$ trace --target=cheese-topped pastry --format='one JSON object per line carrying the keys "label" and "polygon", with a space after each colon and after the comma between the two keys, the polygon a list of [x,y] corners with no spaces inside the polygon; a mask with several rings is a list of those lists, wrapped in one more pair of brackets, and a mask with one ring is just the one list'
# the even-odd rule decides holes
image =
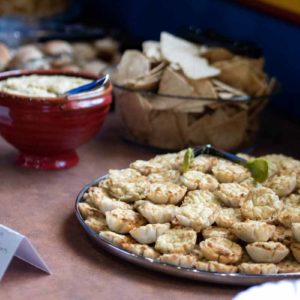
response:
{"label": "cheese-topped pastry", "polygon": [[197,261],[195,264],[195,268],[202,271],[218,272],[223,273],[233,273],[237,272],[237,267],[233,265],[231,265],[220,263],[216,261]]}
{"label": "cheese-topped pastry", "polygon": [[242,203],[241,208],[241,212],[244,218],[254,220],[269,222],[273,222],[277,220],[279,211],[282,207],[282,203],[279,199],[277,195],[270,189],[265,187],[257,187],[259,188],[252,189],[247,199]]}
{"label": "cheese-topped pastry", "polygon": [[153,203],[149,201],[145,201],[141,200],[142,201],[137,201],[135,202],[135,206],[138,211],[148,222],[152,224],[161,223],[167,223],[172,221],[178,208],[174,205],[163,205],[153,204]]}
{"label": "cheese-topped pastry", "polygon": [[163,182],[170,182],[177,183],[179,180],[180,176],[180,172],[176,170],[164,170],[164,171],[157,173],[153,173],[149,174],[147,178],[150,183],[154,183],[158,182],[162,183]]}
{"label": "cheese-topped pastry", "polygon": [[247,220],[249,221],[233,223],[235,224],[232,225],[232,230],[235,235],[242,240],[248,243],[257,242],[265,242],[269,240],[273,234],[275,230],[275,226],[273,225],[268,224],[265,222],[261,221]]}
{"label": "cheese-topped pastry", "polygon": [[158,237],[155,245],[155,249],[162,253],[173,253],[186,254],[191,252],[194,247],[196,243],[196,241],[197,235],[195,231],[191,229],[170,229],[163,234]]}
{"label": "cheese-topped pastry", "polygon": [[289,249],[284,245],[282,243],[269,241],[271,242],[255,242],[246,246],[246,249],[249,255],[252,259],[253,261],[261,263],[277,263],[281,261],[288,255],[289,251]]}
{"label": "cheese-topped pastry", "polygon": [[219,212],[219,208],[218,207],[200,206],[187,205],[179,208],[176,212],[176,218],[180,224],[186,227],[190,227],[194,229],[195,231],[199,232],[203,229],[213,224],[215,221]]}
{"label": "cheese-topped pastry", "polygon": [[103,230],[107,230],[108,229],[105,217],[104,215],[93,216],[92,214],[92,216],[88,216],[86,220],[84,222],[93,230],[97,233],[98,233]]}
{"label": "cheese-topped pastry", "polygon": [[130,237],[122,234],[118,234],[114,232],[107,230],[103,230],[105,231],[100,231],[99,236],[107,241],[120,247],[122,247],[123,244],[134,243],[134,240]]}
{"label": "cheese-topped pastry", "polygon": [[153,161],[138,160],[130,164],[130,168],[134,169],[138,171],[142,174],[144,175],[148,175],[151,173],[158,173],[163,171],[166,170],[166,166],[160,164],[160,163]]}
{"label": "cheese-topped pastry", "polygon": [[235,234],[233,234],[231,230],[227,228],[225,228],[214,226],[210,226],[210,227],[203,229],[201,233],[202,233],[203,238],[206,239],[212,237],[222,237],[233,241],[237,240],[237,238]]}
{"label": "cheese-topped pastry", "polygon": [[282,243],[286,245],[290,245],[290,244],[292,240],[292,230],[283,226],[276,226],[274,231],[270,239],[271,241],[278,242]]}
{"label": "cheese-topped pastry", "polygon": [[86,202],[82,202],[78,204],[78,208],[83,218],[85,219],[91,216],[96,216],[100,215],[104,216],[99,210],[93,207],[87,203]]}
{"label": "cheese-topped pastry", "polygon": [[193,170],[199,171],[205,173],[206,173],[210,172],[214,164],[217,163],[218,159],[217,157],[206,155],[199,155],[193,159],[190,165],[190,169]]}
{"label": "cheese-topped pastry", "polygon": [[163,224],[149,224],[135,228],[130,231],[130,235],[138,242],[142,244],[150,244],[156,242],[156,241],[158,237],[159,236],[164,233],[169,229],[170,229],[170,223],[167,223]]}
{"label": "cheese-topped pastry", "polygon": [[133,202],[140,199],[144,199],[146,195],[148,188],[149,184],[145,176],[142,175],[137,171],[133,169],[125,169],[121,170],[109,170],[108,178],[107,179],[108,191],[111,196],[119,200],[127,202]]}
{"label": "cheese-topped pastry", "polygon": [[118,233],[127,233],[131,230],[135,228],[144,224],[145,224],[146,220],[138,213],[133,211],[134,210],[122,209],[118,208],[111,211],[106,212],[106,221],[109,228],[111,230]]}
{"label": "cheese-topped pastry", "polygon": [[300,243],[292,243],[290,247],[291,251],[292,251],[293,255],[298,263],[300,263]]}
{"label": "cheese-topped pastry", "polygon": [[283,202],[285,207],[300,207],[300,194],[290,194],[290,195],[284,198],[283,197]]}
{"label": "cheese-topped pastry", "polygon": [[157,182],[159,183],[154,183],[150,185],[149,190],[147,193],[146,198],[152,202],[158,204],[176,204],[182,200],[185,195],[187,188],[170,182],[163,183]]}
{"label": "cheese-topped pastry", "polygon": [[212,172],[219,182],[223,183],[236,182],[240,182],[244,180],[249,177],[250,177],[250,174],[248,170],[244,167],[226,160],[220,159],[212,168]]}
{"label": "cheese-topped pastry", "polygon": [[226,206],[231,207],[240,207],[247,197],[249,193],[249,189],[246,188],[237,183],[224,183],[220,184],[219,188],[215,193],[215,194]]}
{"label": "cheese-topped pastry", "polygon": [[159,257],[158,260],[159,261],[163,263],[165,263],[177,266],[187,268],[192,268],[195,264],[197,260],[195,256],[191,255],[187,255],[181,254],[174,253],[170,254],[164,254]]}
{"label": "cheese-topped pastry", "polygon": [[278,219],[280,223],[286,227],[291,227],[292,223],[295,223],[300,222],[300,207],[285,207],[279,212]]}
{"label": "cheese-topped pastry", "polygon": [[138,244],[134,243],[123,243],[122,246],[122,248],[128,251],[137,255],[143,256],[149,258],[155,259],[159,257],[160,255],[154,248],[147,245]]}
{"label": "cheese-topped pastry", "polygon": [[183,201],[181,207],[189,205],[200,207],[204,206],[209,207],[216,208],[221,206],[220,202],[216,199],[215,195],[211,192],[206,190],[194,190],[196,191],[192,191],[188,192]]}
{"label": "cheese-topped pastry", "polygon": [[285,260],[284,260],[277,264],[278,269],[278,273],[296,273],[300,272],[300,263],[297,262],[293,260],[289,259]]}
{"label": "cheese-topped pastry", "polygon": [[199,171],[192,170],[185,172],[180,178],[180,182],[188,188],[188,190],[194,190],[196,189],[213,191],[217,189],[219,184],[218,182],[212,175],[203,173]]}
{"label": "cheese-topped pastry", "polygon": [[241,247],[236,243],[232,241],[222,237],[212,237],[200,242],[200,248],[202,251],[205,258],[209,260],[217,261],[221,263],[228,264],[233,264],[239,262],[242,256],[243,251]]}
{"label": "cheese-topped pastry", "polygon": [[242,218],[241,213],[239,208],[222,208],[219,212],[218,217],[217,215],[216,222],[217,226],[222,227],[228,228],[231,227],[234,223],[239,222],[243,219]]}
{"label": "cheese-topped pastry", "polygon": [[96,207],[103,213],[110,211],[117,208],[130,209],[132,209],[130,205],[122,201],[117,200],[109,196],[106,191],[102,188],[97,187],[93,187],[89,189],[89,190],[86,194],[86,201],[92,205]]}
{"label": "cheese-topped pastry", "polygon": [[238,269],[240,273],[251,274],[261,274],[265,275],[270,274],[277,274],[278,272],[278,268],[275,264],[269,263],[243,263],[238,266]]}
{"label": "cheese-topped pastry", "polygon": [[267,187],[271,188],[279,197],[283,197],[288,195],[292,193],[296,187],[297,181],[297,179],[295,175],[275,175],[267,180],[264,184]]}
{"label": "cheese-topped pastry", "polygon": [[298,242],[300,242],[300,222],[298,223],[292,223],[291,227],[294,239]]}

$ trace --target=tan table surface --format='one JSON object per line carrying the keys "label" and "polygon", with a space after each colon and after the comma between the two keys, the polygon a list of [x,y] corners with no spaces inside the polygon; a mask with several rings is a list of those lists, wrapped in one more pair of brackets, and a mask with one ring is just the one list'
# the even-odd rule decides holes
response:
{"label": "tan table surface", "polygon": [[230,299],[243,289],[238,287],[229,287],[181,279],[154,272],[135,266],[123,261],[92,245],[77,220],[74,213],[74,204],[75,198],[82,186],[95,178],[106,173],[107,169],[126,167],[132,160],[149,158],[154,155],[148,150],[125,142],[120,139],[115,124],[113,115],[109,115],[108,119],[99,135],[92,141],[78,149],[81,160],[76,167],[63,171],[37,171],[18,168],[12,163],[17,151],[0,138],[0,223],[10,227],[29,237],[51,269],[53,274],[49,276],[17,259],[13,261],[0,285],[0,299],[6,300],[15,299],[39,300],[48,299],[54,300],[67,299],[77,300],[114,299]]}

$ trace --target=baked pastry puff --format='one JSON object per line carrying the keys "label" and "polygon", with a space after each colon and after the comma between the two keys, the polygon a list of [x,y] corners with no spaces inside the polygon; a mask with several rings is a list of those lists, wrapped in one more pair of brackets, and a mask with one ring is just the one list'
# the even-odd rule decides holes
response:
{"label": "baked pastry puff", "polygon": [[249,255],[252,259],[253,261],[261,263],[278,263],[284,259],[288,254],[289,253],[289,249],[284,245],[282,243],[269,241],[271,242],[255,242],[246,246],[246,249]]}
{"label": "baked pastry puff", "polygon": [[207,260],[211,260],[226,264],[233,264],[239,262],[242,256],[243,251],[241,247],[236,243],[232,242],[232,241],[222,237],[212,237],[200,242],[200,248],[204,256]]}
{"label": "baked pastry puff", "polygon": [[248,243],[259,242],[264,242],[268,241],[273,234],[275,230],[275,226],[273,225],[268,224],[265,222],[261,221],[247,220],[249,221],[242,222],[238,222],[232,225],[232,232],[239,238],[244,241]]}

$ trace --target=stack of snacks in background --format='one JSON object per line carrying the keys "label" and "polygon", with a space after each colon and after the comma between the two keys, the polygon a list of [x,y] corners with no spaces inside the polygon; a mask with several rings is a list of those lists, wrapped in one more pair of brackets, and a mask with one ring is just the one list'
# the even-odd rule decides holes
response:
{"label": "stack of snacks in background", "polygon": [[235,149],[250,140],[258,128],[258,115],[265,105],[274,87],[274,80],[267,77],[263,70],[264,62],[263,58],[256,59],[238,56],[223,48],[208,48],[204,45],[199,45],[179,38],[162,31],[160,42],[152,41],[143,42],[143,51],[127,50],[124,54],[117,69],[112,76],[115,84],[116,102],[117,109],[123,123],[125,137],[139,143],[169,150],[180,149],[185,147],[209,143],[227,150]]}
{"label": "stack of snacks in background", "polygon": [[83,71],[98,75],[111,64],[115,64],[119,62],[120,57],[119,46],[118,42],[110,38],[104,38],[89,42],[75,42],[71,43],[63,40],[54,40],[43,43],[30,44],[24,45],[15,50],[10,50],[4,43],[0,44],[0,70],[27,69],[58,69],[78,71]]}

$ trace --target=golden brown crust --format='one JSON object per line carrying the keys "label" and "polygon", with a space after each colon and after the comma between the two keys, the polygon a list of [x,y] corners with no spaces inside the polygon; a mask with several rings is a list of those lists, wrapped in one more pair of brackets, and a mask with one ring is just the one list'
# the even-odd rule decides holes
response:
{"label": "golden brown crust", "polygon": [[177,266],[187,268],[193,268],[196,262],[196,257],[192,255],[188,255],[180,254],[172,253],[174,254],[164,254],[159,257],[158,260],[159,261],[163,263],[165,263]]}
{"label": "golden brown crust", "polygon": [[296,262],[297,261],[287,259],[277,264],[278,269],[278,273],[300,273],[300,263]]}
{"label": "golden brown crust", "polygon": [[239,262],[242,256],[243,251],[241,247],[237,244],[225,238],[219,237],[212,237],[200,242],[200,248],[203,253],[204,257],[208,260],[218,261],[218,262],[226,264],[233,264]]}
{"label": "golden brown crust", "polygon": [[293,255],[298,263],[300,263],[300,243],[292,243],[290,247],[291,251],[292,251]]}
{"label": "golden brown crust", "polygon": [[109,228],[111,230],[117,233],[128,233],[133,229],[142,225],[146,223],[146,220],[138,213],[137,213],[130,209],[124,209],[118,208],[111,211],[106,212],[105,217],[106,215],[106,221]]}
{"label": "golden brown crust", "polygon": [[158,237],[156,241],[155,248],[155,249],[164,254],[173,253],[186,254],[191,252],[195,245],[197,236],[195,231],[190,229],[170,229],[163,234]]}
{"label": "golden brown crust", "polygon": [[235,235],[242,240],[248,243],[257,242],[264,242],[268,241],[273,234],[275,230],[275,226],[262,221],[258,221],[248,220],[249,221],[242,222],[238,222],[232,225],[232,230]]}
{"label": "golden brown crust", "polygon": [[277,274],[278,272],[278,268],[275,264],[269,263],[243,263],[238,266],[238,269],[240,273],[251,274],[261,274],[265,275],[270,274]]}
{"label": "golden brown crust", "polygon": [[254,261],[260,263],[277,263],[281,261],[288,255],[289,251],[289,249],[284,245],[278,242],[274,242],[270,241],[272,242],[255,242],[246,246],[246,249],[249,255],[252,259]]}
{"label": "golden brown crust", "polygon": [[231,230],[227,228],[224,228],[215,226],[211,226],[202,230],[202,232],[201,232],[204,239],[206,239],[212,237],[221,237],[234,241],[238,240],[235,234],[233,234]]}

